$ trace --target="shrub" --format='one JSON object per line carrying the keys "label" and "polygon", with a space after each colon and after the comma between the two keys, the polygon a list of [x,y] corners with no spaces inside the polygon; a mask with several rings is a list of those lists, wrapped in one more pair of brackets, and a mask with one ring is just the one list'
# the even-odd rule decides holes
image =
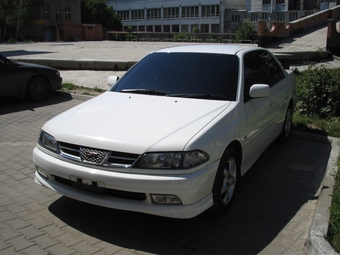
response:
{"label": "shrub", "polygon": [[340,80],[339,69],[328,69],[324,66],[318,67],[310,65],[307,70],[297,74],[296,78],[297,82],[297,89],[299,101],[298,100],[297,108],[298,112],[310,116],[317,116],[322,118],[335,117],[339,116],[340,90]]}
{"label": "shrub", "polygon": [[128,34],[126,34],[126,40],[133,41],[133,40],[137,40],[137,36],[134,34],[132,26],[128,26]]}
{"label": "shrub", "polygon": [[252,22],[245,20],[243,20],[241,27],[236,31],[235,38],[234,42],[238,43],[242,40],[254,40],[255,38],[255,26]]}
{"label": "shrub", "polygon": [[179,33],[178,35],[174,35],[173,40],[176,41],[186,41],[188,39],[186,33],[184,32]]}

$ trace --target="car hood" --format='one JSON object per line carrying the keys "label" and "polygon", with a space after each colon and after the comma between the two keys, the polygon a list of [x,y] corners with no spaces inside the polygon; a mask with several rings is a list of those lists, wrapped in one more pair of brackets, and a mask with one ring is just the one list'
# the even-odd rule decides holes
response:
{"label": "car hood", "polygon": [[112,92],[107,92],[103,94],[71,109],[54,118],[45,124],[43,128],[44,130],[54,136],[56,140],[69,143],[95,148],[140,154],[149,151],[179,151],[183,150],[188,142],[192,138],[213,119],[230,105],[229,101],[206,100],[170,97],[142,95]]}

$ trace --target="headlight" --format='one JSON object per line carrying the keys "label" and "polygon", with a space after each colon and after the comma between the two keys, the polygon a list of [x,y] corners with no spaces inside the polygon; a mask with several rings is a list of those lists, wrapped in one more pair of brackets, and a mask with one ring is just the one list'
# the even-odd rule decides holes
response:
{"label": "headlight", "polygon": [[57,142],[54,137],[42,130],[40,133],[39,139],[38,140],[38,144],[47,149],[56,153],[58,153]]}
{"label": "headlight", "polygon": [[202,151],[196,150],[195,151],[185,152],[162,152],[148,153],[144,154],[138,162],[133,166],[137,168],[152,169],[187,169],[192,168],[204,163],[209,160],[209,155]]}

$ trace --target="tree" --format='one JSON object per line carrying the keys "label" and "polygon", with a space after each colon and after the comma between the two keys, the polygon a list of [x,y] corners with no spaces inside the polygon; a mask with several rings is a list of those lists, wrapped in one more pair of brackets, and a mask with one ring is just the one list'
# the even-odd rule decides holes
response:
{"label": "tree", "polygon": [[255,33],[254,35],[255,29],[255,28],[254,24],[249,21],[245,20],[242,23],[241,27],[237,30],[235,37],[235,42],[239,42],[242,40],[254,40],[255,38]]}
{"label": "tree", "polygon": [[114,10],[113,10],[112,6],[108,6],[105,0],[81,0],[81,8],[82,18],[81,22],[85,24],[102,24],[104,29],[104,30],[113,29],[117,30],[121,30],[122,28],[121,20],[119,16],[115,14]]}
{"label": "tree", "polygon": [[8,26],[15,27],[16,31],[16,41],[21,27],[27,28],[31,26],[33,22],[39,18],[41,9],[44,5],[44,0],[0,0],[0,29],[4,29],[4,38],[5,36],[5,31]]}
{"label": "tree", "polygon": [[5,37],[6,33],[7,26],[12,23],[13,18],[14,14],[14,1],[10,0],[0,0],[0,41]]}
{"label": "tree", "polygon": [[27,28],[29,27],[33,24],[35,20],[39,19],[40,15],[40,11],[43,7],[44,5],[44,1],[42,0],[14,0],[16,4],[16,13],[15,17],[17,21],[16,22],[16,40],[17,40],[20,26],[21,27]]}

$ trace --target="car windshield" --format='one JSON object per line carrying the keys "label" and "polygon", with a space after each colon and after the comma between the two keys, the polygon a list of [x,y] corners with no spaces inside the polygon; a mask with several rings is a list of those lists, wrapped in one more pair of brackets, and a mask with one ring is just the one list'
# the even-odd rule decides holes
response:
{"label": "car windshield", "polygon": [[136,65],[111,88],[111,91],[126,93],[134,93],[152,95],[197,98],[219,100],[228,100],[232,101],[236,100],[238,76],[238,58],[234,55],[203,53],[152,53],[143,59]]}

